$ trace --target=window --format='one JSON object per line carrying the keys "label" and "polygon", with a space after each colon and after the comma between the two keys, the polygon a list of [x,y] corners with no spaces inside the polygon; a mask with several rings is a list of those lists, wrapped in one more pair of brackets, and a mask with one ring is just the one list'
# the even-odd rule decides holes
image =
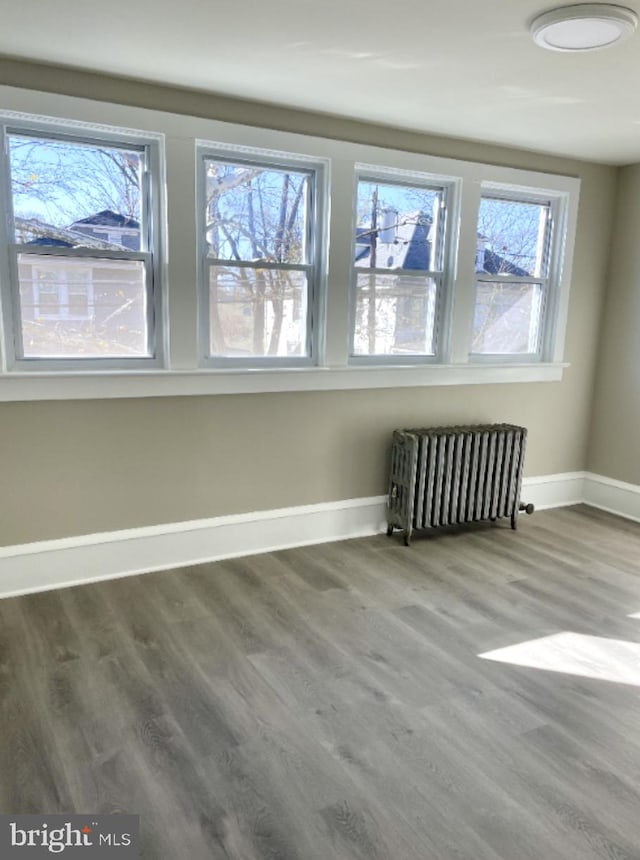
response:
{"label": "window", "polygon": [[434,357],[437,351],[436,322],[443,303],[443,271],[445,240],[446,186],[390,181],[362,175],[357,179],[356,210],[352,283],[352,357],[382,357],[402,360]]}
{"label": "window", "polygon": [[482,195],[479,209],[476,257],[476,296],[471,348],[470,353],[480,355],[535,356],[540,354],[544,344],[545,319],[548,302],[550,263],[552,248],[552,201],[523,197],[506,197],[491,193]]}
{"label": "window", "polygon": [[254,393],[561,380],[580,181],[576,178],[448,158],[111,104],[46,97],[53,116],[35,116],[43,103],[40,94],[0,87],[0,400],[24,399]]}
{"label": "window", "polygon": [[151,143],[115,141],[112,135],[100,140],[10,126],[3,129],[8,155],[6,173],[9,190],[8,282],[5,286],[5,328],[9,363],[25,369],[62,363],[65,368],[77,363],[112,367],[159,360],[159,294],[154,237],[155,228],[150,189],[151,162],[157,160]]}
{"label": "window", "polygon": [[[88,320],[92,318],[93,310],[92,270],[83,266],[71,272],[67,262],[54,260],[47,265],[32,265],[30,273],[22,273],[20,280],[25,286],[25,295],[21,302],[24,316],[30,311],[33,319]],[[31,295],[29,295],[29,280],[31,284]]]}
{"label": "window", "polygon": [[317,168],[262,158],[240,161],[204,151],[201,156],[201,196],[202,276],[201,304],[203,324],[204,357],[212,363],[232,365],[308,364],[316,360],[317,345],[314,339],[314,324],[317,320],[318,246],[318,211]]}

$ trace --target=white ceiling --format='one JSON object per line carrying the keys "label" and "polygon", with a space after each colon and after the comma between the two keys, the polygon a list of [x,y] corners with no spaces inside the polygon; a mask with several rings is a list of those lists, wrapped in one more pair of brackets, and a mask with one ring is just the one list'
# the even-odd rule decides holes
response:
{"label": "white ceiling", "polygon": [[[616,164],[640,162],[640,32],[619,47],[575,55],[545,51],[534,44],[526,28],[530,18],[554,5],[539,0],[252,0],[19,0],[3,0],[0,54],[116,74],[367,120],[417,130],[503,144]],[[640,0],[628,0],[627,5],[640,13]]]}

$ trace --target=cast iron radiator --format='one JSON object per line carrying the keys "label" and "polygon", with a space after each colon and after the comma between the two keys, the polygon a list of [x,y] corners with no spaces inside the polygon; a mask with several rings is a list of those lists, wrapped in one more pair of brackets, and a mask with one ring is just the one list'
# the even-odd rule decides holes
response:
{"label": "cast iron radiator", "polygon": [[396,430],[393,435],[388,503],[387,534],[391,535],[395,527],[403,530],[405,544],[409,545],[413,530],[508,517],[515,530],[519,509],[533,513],[533,505],[519,505],[527,432],[526,428],[505,424],[485,425]]}

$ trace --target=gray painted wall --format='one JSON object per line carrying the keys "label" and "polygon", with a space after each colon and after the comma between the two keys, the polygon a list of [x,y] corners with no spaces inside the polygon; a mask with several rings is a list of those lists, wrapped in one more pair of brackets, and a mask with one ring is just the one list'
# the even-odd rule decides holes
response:
{"label": "gray painted wall", "polygon": [[640,164],[620,169],[611,249],[609,282],[602,320],[602,332],[592,418],[592,425],[588,458],[588,470],[633,484],[640,484],[640,244],[638,240],[640,217]]}

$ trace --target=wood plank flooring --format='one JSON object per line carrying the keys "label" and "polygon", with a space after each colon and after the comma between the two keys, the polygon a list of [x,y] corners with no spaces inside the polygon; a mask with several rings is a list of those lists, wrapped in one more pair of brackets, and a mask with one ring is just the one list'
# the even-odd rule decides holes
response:
{"label": "wood plank flooring", "polygon": [[640,860],[640,615],[640,556],[640,526],[582,506],[523,517],[516,533],[503,523],[416,537],[410,549],[386,535],[264,555],[0,601],[0,812],[61,812],[140,813],[144,858],[252,860]]}

